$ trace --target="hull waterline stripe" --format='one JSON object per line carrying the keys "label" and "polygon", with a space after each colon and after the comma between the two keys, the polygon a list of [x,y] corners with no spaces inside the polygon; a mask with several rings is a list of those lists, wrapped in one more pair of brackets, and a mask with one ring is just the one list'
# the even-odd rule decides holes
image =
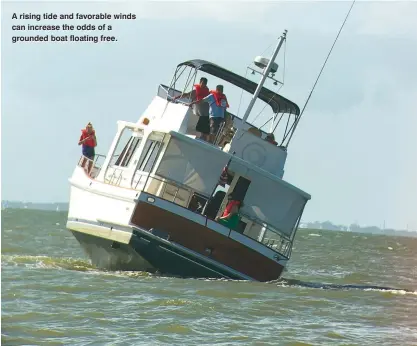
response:
{"label": "hull waterline stripe", "polygon": [[205,269],[214,273],[222,277],[225,277],[229,279],[233,279],[232,278],[226,275],[216,271],[201,264],[179,254],[173,251],[162,246],[159,247],[159,248],[165,251],[173,254],[180,257],[185,260],[193,263],[201,267],[205,268]]}
{"label": "hull waterline stripe", "polygon": [[131,233],[113,228],[112,230],[107,227],[93,224],[87,224],[83,222],[77,221],[67,221],[67,228],[78,232],[87,234],[93,236],[114,241],[125,244],[129,244],[132,237],[132,233]]}
{"label": "hull waterline stripe", "polygon": [[235,270],[229,267],[209,258],[202,256],[201,254],[187,248],[177,243],[168,241],[153,234],[143,229],[139,228],[135,226],[132,226],[133,229],[139,232],[143,233],[147,236],[149,236],[158,241],[164,243],[188,254],[198,258],[206,263],[211,264],[219,268],[234,274],[235,276],[239,276],[244,280],[254,281],[258,281],[253,278]]}

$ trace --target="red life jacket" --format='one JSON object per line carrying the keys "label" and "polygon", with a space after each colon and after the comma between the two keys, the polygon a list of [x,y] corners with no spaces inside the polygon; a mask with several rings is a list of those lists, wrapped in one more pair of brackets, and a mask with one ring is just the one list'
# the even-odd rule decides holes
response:
{"label": "red life jacket", "polygon": [[82,133],[80,138],[80,142],[81,141],[86,138],[90,136],[91,136],[90,138],[85,141],[84,141],[83,145],[86,146],[91,147],[95,147],[95,142],[93,138],[92,138],[95,134],[95,133],[94,129],[92,133],[88,133],[86,129],[82,129],[81,131]]}
{"label": "red life jacket", "polygon": [[221,107],[221,101],[224,100],[226,101],[226,108],[230,107],[229,106],[228,101],[227,103],[227,99],[225,95],[226,94],[223,94],[214,90],[211,90],[210,92],[214,97],[215,101],[217,105],[217,106]]}
{"label": "red life jacket", "polygon": [[223,217],[229,215],[234,205],[238,206],[240,205],[240,201],[235,200],[231,200],[227,205],[222,216]]}
{"label": "red life jacket", "polygon": [[196,84],[194,85],[196,92],[196,101],[199,101],[205,97],[209,95],[209,88],[208,90],[207,86],[202,87],[200,84]]}

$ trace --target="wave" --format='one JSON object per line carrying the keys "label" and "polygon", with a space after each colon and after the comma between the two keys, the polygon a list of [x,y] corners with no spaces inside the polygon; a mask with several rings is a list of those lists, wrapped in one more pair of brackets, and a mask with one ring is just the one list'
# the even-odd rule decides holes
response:
{"label": "wave", "polygon": [[314,282],[308,282],[300,280],[294,279],[289,279],[281,278],[283,279],[275,280],[268,283],[278,284],[280,286],[284,286],[303,287],[320,289],[331,290],[353,290],[374,291],[387,292],[395,294],[408,294],[417,295],[417,290],[412,290],[400,288],[395,288],[386,286],[370,285],[346,284],[333,284]]}
{"label": "wave", "polygon": [[95,268],[91,265],[89,261],[81,259],[67,258],[52,257],[39,255],[3,255],[1,256],[3,264],[22,265],[27,267],[44,268],[54,268],[72,270],[81,271],[85,271],[94,270]]}
{"label": "wave", "polygon": [[157,275],[145,272],[137,271],[115,271],[105,270],[95,267],[88,259],[51,257],[42,255],[2,255],[1,258],[2,262],[2,266],[8,265],[17,266],[25,266],[26,268],[41,269],[49,269],[68,270],[85,272],[89,274],[104,275],[135,278],[138,277],[148,277],[157,276]]}
{"label": "wave", "polygon": [[[77,258],[64,258],[43,256],[21,255],[1,255],[2,266],[9,264],[14,265],[21,265],[34,268],[50,268],[88,272],[92,274],[101,274],[113,276],[118,276],[134,278],[154,277],[171,279],[172,278],[179,278],[176,276],[172,276],[164,274],[153,274],[145,272],[135,271],[110,271],[98,269],[89,262],[91,261]],[[370,285],[346,284],[334,284],[315,282],[310,282],[294,279],[281,278],[281,279],[271,281],[266,284],[275,284],[282,287],[303,287],[328,290],[351,290],[376,291],[402,295],[407,294],[417,295],[417,290],[412,290],[400,288],[395,288],[386,286]],[[230,282],[249,282],[246,280],[236,280],[221,278],[193,278],[198,280],[211,281],[217,282],[221,281]]]}

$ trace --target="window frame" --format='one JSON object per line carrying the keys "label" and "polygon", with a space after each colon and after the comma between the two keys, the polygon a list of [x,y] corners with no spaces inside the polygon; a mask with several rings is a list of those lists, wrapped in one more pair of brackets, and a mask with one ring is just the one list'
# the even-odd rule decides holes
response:
{"label": "window frame", "polygon": [[[163,144],[162,140],[158,139],[151,139],[149,138],[146,142],[143,149],[142,154],[137,165],[136,171],[147,173],[151,173],[154,164],[158,158],[160,153],[160,149]],[[150,163],[150,168],[149,166]]]}
{"label": "window frame", "polygon": [[[143,131],[128,127],[125,127],[122,131],[120,135],[117,143],[109,162],[109,167],[125,170],[128,168],[131,163],[135,153],[141,145],[144,137]],[[131,134],[127,141],[125,145],[118,156],[116,153],[122,140],[122,138],[126,133]],[[112,160],[116,160],[113,163]]]}

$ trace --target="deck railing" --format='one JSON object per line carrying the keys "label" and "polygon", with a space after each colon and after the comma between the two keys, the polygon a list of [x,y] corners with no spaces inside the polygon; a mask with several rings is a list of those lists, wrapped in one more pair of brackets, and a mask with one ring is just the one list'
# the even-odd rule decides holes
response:
{"label": "deck railing", "polygon": [[86,173],[92,178],[93,178],[97,177],[101,170],[103,164],[106,157],[105,155],[97,154],[96,154],[93,160],[83,155],[82,154],[78,162],[78,166],[83,167]]}
{"label": "deck railing", "polygon": [[252,218],[241,212],[240,211],[241,220],[250,225],[245,229],[244,234],[250,238],[258,242],[287,257],[290,257],[291,252],[292,248],[292,240],[281,232],[272,226],[258,219]]}
{"label": "deck railing", "polygon": [[[185,185],[158,176],[146,174],[141,174],[134,182],[134,188],[138,189],[162,199],[188,209],[207,218],[203,213],[205,206],[209,201],[209,197],[200,194]],[[258,219],[251,218],[243,213],[240,213],[241,221],[248,225],[240,233],[248,237],[282,255],[289,258],[292,247],[292,242],[290,238],[275,228],[265,223]],[[194,209],[191,207],[190,202],[193,197],[198,198]]]}
{"label": "deck railing", "polygon": [[181,206],[188,208],[191,199],[196,192],[194,190],[187,186],[162,177],[151,174],[136,174],[132,183],[132,187],[154,195],[160,198]]}

